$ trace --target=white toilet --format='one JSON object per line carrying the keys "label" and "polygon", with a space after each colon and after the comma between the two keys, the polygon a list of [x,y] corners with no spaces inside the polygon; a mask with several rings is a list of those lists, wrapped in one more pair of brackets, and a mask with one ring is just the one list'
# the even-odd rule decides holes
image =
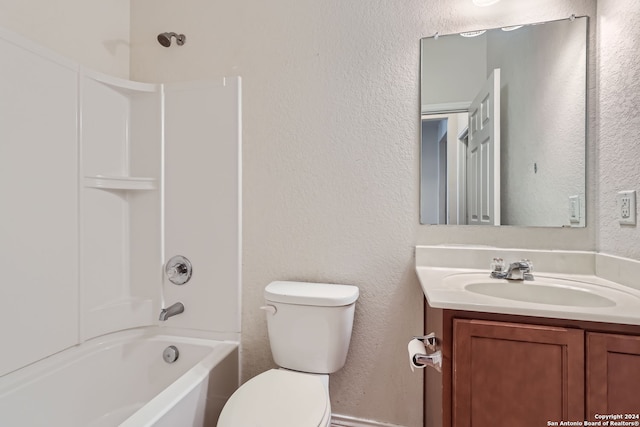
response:
{"label": "white toilet", "polygon": [[261,307],[267,311],[268,334],[274,360],[281,369],[272,369],[253,378],[240,387],[229,399],[223,409],[217,427],[329,427],[331,418],[331,411],[328,386],[329,374],[337,371],[344,366],[350,342],[355,304],[359,294],[358,287],[346,285],[278,281],[270,283],[265,289],[264,294],[267,305]]}

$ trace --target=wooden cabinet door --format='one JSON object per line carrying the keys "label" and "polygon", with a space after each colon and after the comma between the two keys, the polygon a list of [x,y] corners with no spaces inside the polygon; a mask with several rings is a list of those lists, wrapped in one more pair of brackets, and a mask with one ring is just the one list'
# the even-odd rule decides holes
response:
{"label": "wooden cabinet door", "polygon": [[[598,333],[587,333],[587,415],[589,420],[594,420],[595,414],[638,414],[640,410],[640,336],[634,336]],[[637,419],[632,419],[626,421],[637,421]]]}
{"label": "wooden cabinet door", "polygon": [[452,406],[454,427],[497,427],[504,426],[535,427],[546,426],[549,421],[584,420],[584,334],[582,330],[556,327],[486,321],[455,319],[453,329],[453,387]]}

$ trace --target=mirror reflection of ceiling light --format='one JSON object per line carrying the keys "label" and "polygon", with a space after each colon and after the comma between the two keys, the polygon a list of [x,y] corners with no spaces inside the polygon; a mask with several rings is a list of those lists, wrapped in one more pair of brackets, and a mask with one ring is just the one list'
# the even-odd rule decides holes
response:
{"label": "mirror reflection of ceiling light", "polygon": [[461,36],[466,37],[476,37],[481,35],[485,33],[487,31],[485,30],[481,30],[477,31],[473,31],[460,33]]}
{"label": "mirror reflection of ceiling light", "polygon": [[480,7],[489,6],[497,3],[501,0],[472,0],[473,3],[477,6],[482,6]]}

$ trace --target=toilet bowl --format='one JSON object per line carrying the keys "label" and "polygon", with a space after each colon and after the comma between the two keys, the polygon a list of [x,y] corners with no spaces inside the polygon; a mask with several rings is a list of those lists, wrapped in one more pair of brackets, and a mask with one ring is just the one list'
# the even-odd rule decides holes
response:
{"label": "toilet bowl", "polygon": [[238,389],[227,402],[218,421],[218,427],[272,427],[326,427],[330,426],[331,412],[328,390],[320,377],[314,375],[280,369],[271,369],[251,379]]}
{"label": "toilet bowl", "polygon": [[267,314],[267,322],[270,345],[274,360],[281,368],[269,370],[260,374],[243,384],[227,401],[219,418],[217,427],[329,427],[331,419],[331,409],[329,393],[329,374],[335,372],[344,366],[350,342],[355,306],[359,293],[358,287],[347,285],[279,281],[270,283],[264,290],[266,305],[262,307]]}

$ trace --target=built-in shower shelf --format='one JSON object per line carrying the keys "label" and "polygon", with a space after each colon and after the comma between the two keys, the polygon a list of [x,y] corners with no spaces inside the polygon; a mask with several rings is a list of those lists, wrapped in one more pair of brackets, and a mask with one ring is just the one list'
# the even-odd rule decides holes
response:
{"label": "built-in shower shelf", "polygon": [[160,88],[159,84],[130,81],[101,73],[90,69],[83,68],[82,72],[85,77],[89,78],[108,86],[124,95],[130,95],[147,92],[159,92]]}
{"label": "built-in shower shelf", "polygon": [[94,176],[86,176],[84,179],[84,187],[111,190],[130,190],[137,191],[152,190],[156,189],[156,181],[154,178],[144,177],[114,176],[107,176],[98,175]]}

